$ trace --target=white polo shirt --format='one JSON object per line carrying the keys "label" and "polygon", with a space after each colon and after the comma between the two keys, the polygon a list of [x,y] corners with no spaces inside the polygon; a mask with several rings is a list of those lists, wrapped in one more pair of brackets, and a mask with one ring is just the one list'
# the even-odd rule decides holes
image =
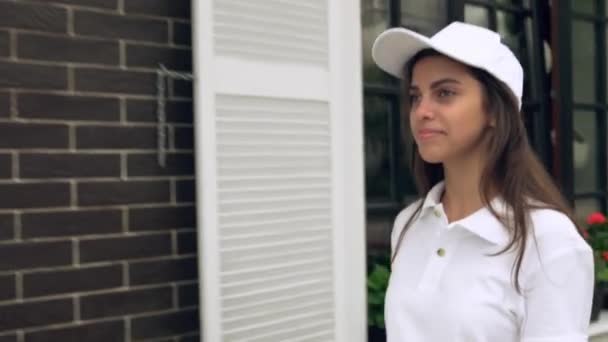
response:
{"label": "white polo shirt", "polygon": [[[512,284],[511,271],[516,254],[513,250],[495,257],[486,255],[499,251],[509,242],[509,234],[505,228],[485,207],[465,218],[448,224],[440,199],[445,184],[439,182],[430,192],[424,202],[421,212],[407,232],[393,265],[385,302],[385,319],[388,342],[586,342],[594,287],[594,268],[591,248],[578,233],[570,220],[561,213],[550,209],[534,210],[531,214],[531,223],[538,245],[530,238],[526,250],[520,274],[522,295],[518,294]],[[400,212],[395,221],[392,233],[391,242],[393,251],[400,232],[420,202],[416,202]],[[491,203],[499,213],[501,201],[497,199]]]}

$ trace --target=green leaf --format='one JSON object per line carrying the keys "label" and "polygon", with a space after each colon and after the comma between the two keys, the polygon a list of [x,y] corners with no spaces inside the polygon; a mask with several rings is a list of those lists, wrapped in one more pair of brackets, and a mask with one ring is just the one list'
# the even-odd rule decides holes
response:
{"label": "green leaf", "polygon": [[384,303],[385,296],[382,294],[376,293],[372,293],[368,295],[368,304],[375,304],[380,305]]}
{"label": "green leaf", "polygon": [[603,268],[603,269],[599,271],[596,275],[596,282],[599,281],[608,281],[608,268]]}
{"label": "green leaf", "polygon": [[385,315],[381,314],[377,316],[377,320],[376,323],[378,327],[383,328],[384,328],[384,316]]}
{"label": "green leaf", "polygon": [[368,308],[368,325],[377,327],[384,328],[384,304],[386,291],[390,277],[390,256],[382,254],[384,255],[372,255],[368,256],[367,294]]}

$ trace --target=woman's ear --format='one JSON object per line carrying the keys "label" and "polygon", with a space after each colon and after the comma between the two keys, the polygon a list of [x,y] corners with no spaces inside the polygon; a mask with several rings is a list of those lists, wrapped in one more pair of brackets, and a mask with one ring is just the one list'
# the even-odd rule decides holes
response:
{"label": "woman's ear", "polygon": [[488,127],[493,128],[497,127],[496,126],[496,124],[497,118],[496,120],[496,115],[491,114],[489,115],[488,116]]}

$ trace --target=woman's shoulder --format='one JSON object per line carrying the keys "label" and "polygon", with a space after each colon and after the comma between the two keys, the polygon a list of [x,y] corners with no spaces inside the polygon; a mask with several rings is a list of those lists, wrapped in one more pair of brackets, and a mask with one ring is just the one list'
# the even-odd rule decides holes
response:
{"label": "woman's shoulder", "polygon": [[414,214],[415,214],[416,210],[420,205],[423,200],[424,199],[420,198],[411,203],[401,210],[397,215],[394,221],[394,225],[401,224],[405,224],[410,217]]}
{"label": "woman's shoulder", "polygon": [[577,227],[567,214],[557,210],[548,208],[533,209],[530,214],[530,226],[533,237],[530,242],[529,246],[537,251],[534,252],[545,259],[552,259],[570,253],[591,253],[591,248],[579,232]]}
{"label": "woman's shoulder", "polygon": [[525,288],[537,281],[548,279],[553,282],[559,279],[563,279],[565,275],[574,278],[586,276],[593,273],[593,253],[591,248],[579,232],[575,224],[566,214],[554,209],[534,209],[530,214],[531,223],[530,227],[535,236],[527,242],[528,249],[524,257],[524,262],[522,266],[523,282]]}
{"label": "woman's shoulder", "polygon": [[401,230],[405,228],[405,225],[412,216],[416,214],[416,210],[421,204],[424,199],[422,198],[416,200],[408,205],[400,211],[397,215],[394,220],[393,225],[391,232],[391,245],[393,249],[395,244],[397,238],[400,234]]}
{"label": "woman's shoulder", "polygon": [[530,211],[530,219],[531,227],[537,240],[551,237],[570,240],[571,239],[584,241],[578,231],[578,229],[570,217],[561,211],[549,208],[538,208]]}

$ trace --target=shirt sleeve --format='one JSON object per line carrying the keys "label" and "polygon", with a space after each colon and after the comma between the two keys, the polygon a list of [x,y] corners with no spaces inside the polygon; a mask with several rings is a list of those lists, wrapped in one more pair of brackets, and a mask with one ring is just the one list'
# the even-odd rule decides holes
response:
{"label": "shirt sleeve", "polygon": [[586,342],[588,338],[588,331],[594,287],[594,275],[593,254],[591,248],[579,245],[576,249],[572,248],[554,254],[549,258],[545,258],[539,267],[527,277],[524,287],[525,313],[522,329],[522,342]]}

